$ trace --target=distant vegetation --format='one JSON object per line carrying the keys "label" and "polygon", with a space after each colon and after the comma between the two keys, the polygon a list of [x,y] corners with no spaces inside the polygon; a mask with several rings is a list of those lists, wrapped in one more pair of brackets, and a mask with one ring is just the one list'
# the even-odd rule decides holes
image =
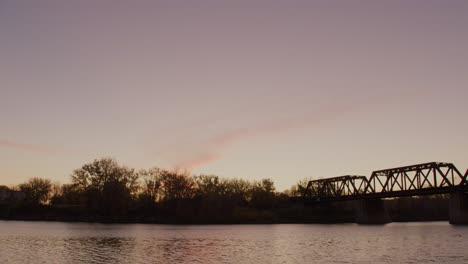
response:
{"label": "distant vegetation", "polygon": [[[306,180],[300,181],[289,190],[284,192],[277,191],[272,180],[248,181],[240,179],[227,179],[212,175],[199,175],[191,176],[186,173],[155,168],[147,170],[137,170],[118,164],[114,159],[102,158],[86,164],[72,172],[70,184],[52,183],[49,179],[33,178],[13,188],[22,200],[16,202],[0,201],[0,217],[6,219],[110,222],[186,223],[260,223],[331,222],[353,222],[352,206],[348,203],[341,203],[322,208],[304,208],[301,203],[295,203],[289,198],[300,196],[307,184]],[[416,201],[389,202],[391,207],[400,219],[412,219],[400,214],[406,210],[424,220],[425,214],[437,220],[446,217],[445,199],[441,197],[436,212],[422,204],[426,211],[417,214],[418,206]]]}
{"label": "distant vegetation", "polygon": [[71,184],[53,184],[49,179],[34,178],[13,188],[25,193],[25,199],[12,211],[25,216],[29,213],[33,216],[39,213],[62,218],[67,217],[87,220],[132,221],[136,219],[143,221],[176,222],[232,222],[243,221],[247,218],[254,222],[258,219],[273,221],[271,211],[275,208],[288,206],[289,195],[298,195],[302,186],[294,186],[291,191],[283,192],[277,192],[272,179],[265,179],[258,181],[248,181],[240,179],[227,179],[212,175],[201,175],[191,176],[186,173],[155,168],[147,170],[137,170],[120,165],[115,160],[108,158],[102,158],[84,165],[80,168],[73,171],[71,178]]}

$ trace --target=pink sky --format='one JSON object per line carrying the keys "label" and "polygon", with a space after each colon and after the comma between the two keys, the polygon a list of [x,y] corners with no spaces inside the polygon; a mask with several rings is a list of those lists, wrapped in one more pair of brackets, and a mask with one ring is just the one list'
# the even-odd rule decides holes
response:
{"label": "pink sky", "polygon": [[127,165],[142,168],[157,167],[190,169],[194,174],[203,173],[254,180],[271,177],[281,191],[304,177],[330,177],[345,174],[370,174],[372,170],[430,161],[454,162],[462,172],[468,167],[467,113],[468,83],[468,3],[464,1],[298,1],[160,1],[46,1],[1,1],[0,6],[0,172],[0,184],[17,184],[31,177],[44,177],[67,183],[72,170],[95,158],[110,156]]}

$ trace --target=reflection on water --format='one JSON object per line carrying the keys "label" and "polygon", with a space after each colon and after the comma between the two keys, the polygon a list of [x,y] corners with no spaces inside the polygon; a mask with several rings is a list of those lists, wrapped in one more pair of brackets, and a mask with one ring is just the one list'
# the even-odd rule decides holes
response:
{"label": "reflection on water", "polygon": [[339,225],[248,225],[202,226],[139,225],[135,224],[123,225],[86,224],[82,223],[12,222],[0,221],[0,263],[168,263],[348,263],[468,263],[466,251],[468,247],[468,227],[456,227],[443,222],[430,223],[391,224],[383,226],[361,226],[353,224]]}

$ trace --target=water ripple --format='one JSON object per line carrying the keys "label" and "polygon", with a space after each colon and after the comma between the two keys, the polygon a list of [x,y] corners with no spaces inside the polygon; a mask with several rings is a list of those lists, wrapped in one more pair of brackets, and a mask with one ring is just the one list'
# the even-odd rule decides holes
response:
{"label": "water ripple", "polygon": [[451,226],[445,223],[392,224],[383,226],[335,225],[250,225],[228,226],[175,226],[153,225],[117,225],[49,223],[41,222],[10,222],[0,221],[0,263],[431,263],[468,263],[468,258],[465,253],[468,243],[464,238],[468,236],[468,228]]}

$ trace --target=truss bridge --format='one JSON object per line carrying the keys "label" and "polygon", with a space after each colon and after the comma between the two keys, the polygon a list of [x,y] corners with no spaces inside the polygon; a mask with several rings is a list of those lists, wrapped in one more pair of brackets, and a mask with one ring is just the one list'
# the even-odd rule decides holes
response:
{"label": "truss bridge", "polygon": [[365,176],[350,175],[309,181],[302,195],[302,199],[305,205],[314,206],[314,205],[327,206],[326,203],[344,201],[353,201],[356,222],[362,224],[384,224],[392,221],[385,207],[384,199],[411,196],[417,196],[441,194],[448,194],[449,222],[453,224],[461,224],[468,225],[468,170],[463,174],[451,163],[432,162],[374,171],[369,178]]}
{"label": "truss bridge", "polygon": [[309,181],[307,186],[303,194],[303,198],[307,200],[314,201],[347,200],[371,198],[386,198],[408,196],[414,196],[449,193],[468,190],[468,170],[464,175],[451,163],[432,162],[427,163],[374,171],[369,178],[362,176],[356,176],[350,175]]}

